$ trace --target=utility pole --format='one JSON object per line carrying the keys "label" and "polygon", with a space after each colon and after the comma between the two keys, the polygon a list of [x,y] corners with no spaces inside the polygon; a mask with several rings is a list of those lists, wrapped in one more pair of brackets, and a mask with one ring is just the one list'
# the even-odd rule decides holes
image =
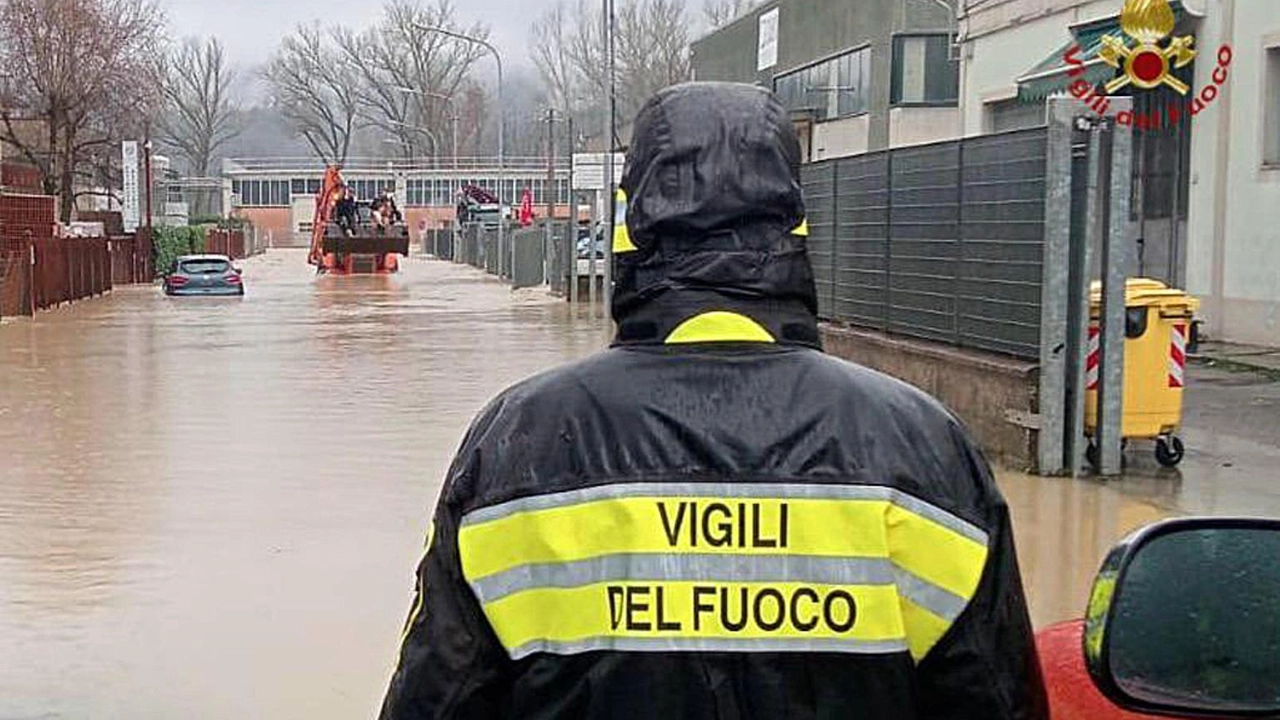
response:
{"label": "utility pole", "polygon": [[152,196],[154,184],[152,162],[152,144],[150,136],[150,125],[149,120],[145,126],[144,148],[145,186],[145,205],[147,236],[149,246],[153,241]]}
{"label": "utility pole", "polygon": [[609,96],[608,101],[609,109],[607,113],[605,171],[605,211],[607,222],[604,240],[603,301],[606,317],[610,317],[612,298],[612,270],[613,254],[612,250],[614,230],[617,190],[615,183],[614,153],[616,148],[615,134],[616,94],[614,35],[614,0],[604,0],[604,23],[607,52],[608,88]]}
{"label": "utility pole", "polygon": [[552,268],[549,256],[554,241],[555,207],[557,199],[555,171],[555,153],[554,130],[555,112],[554,107],[548,107],[547,114],[547,177],[544,190],[546,197],[546,212],[543,253],[543,267],[544,283],[551,285],[550,272]]}

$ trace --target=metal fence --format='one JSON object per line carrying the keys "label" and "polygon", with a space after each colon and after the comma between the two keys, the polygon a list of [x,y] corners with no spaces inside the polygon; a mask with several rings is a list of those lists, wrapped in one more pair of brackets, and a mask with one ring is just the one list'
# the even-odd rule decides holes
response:
{"label": "metal fence", "polygon": [[1038,128],[915,147],[903,148],[807,165],[801,170],[810,230],[809,247],[823,318],[899,334],[1029,358],[1040,357],[1040,309],[1045,218],[1046,128]]}

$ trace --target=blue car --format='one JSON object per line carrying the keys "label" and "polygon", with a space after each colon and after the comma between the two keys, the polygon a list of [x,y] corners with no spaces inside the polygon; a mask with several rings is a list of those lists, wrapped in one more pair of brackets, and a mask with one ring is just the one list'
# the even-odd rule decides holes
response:
{"label": "blue car", "polygon": [[240,269],[236,268],[228,257],[221,255],[193,255],[176,258],[164,279],[164,292],[171,296],[244,296],[244,283]]}

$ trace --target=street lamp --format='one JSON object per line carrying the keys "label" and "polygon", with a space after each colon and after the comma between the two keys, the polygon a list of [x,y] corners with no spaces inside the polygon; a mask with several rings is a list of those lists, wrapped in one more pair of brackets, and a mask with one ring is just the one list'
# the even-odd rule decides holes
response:
{"label": "street lamp", "polygon": [[424,32],[435,33],[483,46],[492,54],[496,61],[498,77],[499,130],[498,143],[498,170],[499,208],[498,243],[500,263],[499,275],[504,266],[501,262],[502,254],[505,250],[504,240],[506,219],[503,215],[501,197],[505,179],[505,159],[506,109],[504,100],[503,67],[501,55],[495,46],[484,39],[456,32],[451,30],[414,23],[414,27]]}
{"label": "street lamp", "polygon": [[[402,122],[391,120],[388,124],[423,134],[431,141],[433,164],[436,157],[438,157],[438,142],[436,136],[427,128],[414,125]],[[392,141],[389,137],[386,141]]]}
{"label": "street lamp", "polygon": [[454,169],[458,169],[458,124],[460,116],[457,106],[456,100],[453,96],[442,93],[418,90],[413,88],[398,86],[397,90],[403,93],[412,94],[444,100],[449,104],[451,111],[452,137],[452,152]]}

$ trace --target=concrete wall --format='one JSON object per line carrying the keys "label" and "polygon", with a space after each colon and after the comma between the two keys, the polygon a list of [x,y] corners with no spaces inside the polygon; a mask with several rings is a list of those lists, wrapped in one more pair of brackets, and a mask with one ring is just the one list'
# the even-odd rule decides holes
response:
{"label": "concrete wall", "polygon": [[1210,59],[1222,42],[1229,42],[1234,50],[1227,83],[1217,101],[1195,119],[1193,129],[1188,247],[1188,290],[1202,299],[1206,333],[1214,339],[1280,346],[1280,222],[1280,168],[1264,164],[1263,133],[1266,83],[1265,62],[1267,48],[1280,47],[1280,17],[1275,0],[1200,0],[1193,4],[1207,9],[1199,43],[1201,61],[1197,63],[1196,87],[1211,85],[1215,63]]}
{"label": "concrete wall", "polygon": [[1037,401],[1039,382],[1037,364],[990,354],[963,350],[937,344],[904,339],[824,322],[821,329],[826,352],[904,380],[939,399],[964,422],[991,462],[1015,469],[1034,470],[1037,438],[1035,431],[1023,427],[1017,419],[1032,416],[1038,409]]}
{"label": "concrete wall", "polygon": [[[893,34],[907,32],[951,32],[954,26],[949,13],[934,2],[918,0],[776,0],[765,3],[727,26],[695,41],[692,46],[694,73],[696,79],[754,83],[772,89],[774,77],[842,52],[869,45],[871,49],[871,87],[867,127],[867,147],[872,150],[886,149],[890,142],[890,107]],[[760,15],[775,8],[779,10],[778,62],[773,68],[757,71],[758,28]],[[858,137],[848,135],[850,128],[832,128],[828,136],[833,144],[827,149],[825,157],[851,154],[860,150],[844,152],[843,146],[834,144],[837,140],[849,140],[856,148]],[[817,158],[818,139],[815,125],[814,154]]]}
{"label": "concrete wall", "polygon": [[[269,247],[287,247],[297,244],[294,240],[291,211],[285,207],[255,207],[251,208],[235,208],[233,216],[247,219],[253,223],[257,230],[258,236],[264,239],[264,244],[269,243]],[[305,241],[302,246],[306,245]]]}
{"label": "concrete wall", "polygon": [[923,144],[957,139],[961,136],[960,111],[955,107],[898,107],[890,110],[890,147],[898,147]]}
{"label": "concrete wall", "polygon": [[868,114],[830,122],[813,124],[813,128],[811,161],[815,161],[864,153],[869,150],[870,130],[870,119]]}

